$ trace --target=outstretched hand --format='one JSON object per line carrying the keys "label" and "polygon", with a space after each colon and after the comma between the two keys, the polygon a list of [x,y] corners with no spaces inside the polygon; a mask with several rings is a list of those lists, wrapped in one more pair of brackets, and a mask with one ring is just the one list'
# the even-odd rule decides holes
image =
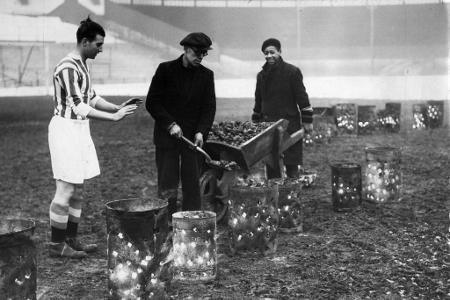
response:
{"label": "outstretched hand", "polygon": [[131,105],[127,105],[121,108],[114,114],[115,118],[115,121],[118,121],[129,115],[134,113],[137,107],[137,105],[133,104],[129,104]]}
{"label": "outstretched hand", "polygon": [[143,100],[139,98],[131,98],[127,100],[120,105],[118,106],[119,110],[124,107],[127,106],[132,105],[136,105],[136,107],[142,104],[143,102]]}

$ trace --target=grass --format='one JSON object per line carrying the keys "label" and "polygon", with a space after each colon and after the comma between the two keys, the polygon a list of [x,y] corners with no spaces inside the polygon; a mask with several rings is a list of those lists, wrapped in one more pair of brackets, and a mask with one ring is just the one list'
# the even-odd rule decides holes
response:
{"label": "grass", "polygon": [[[168,294],[174,299],[375,299],[448,299],[450,295],[449,222],[450,143],[448,127],[431,131],[405,131],[400,134],[334,138],[330,144],[315,145],[304,149],[306,167],[317,170],[319,178],[313,187],[303,190],[302,199],[305,203],[304,233],[296,234],[280,234],[278,250],[275,255],[264,257],[250,253],[231,256],[228,251],[226,227],[219,225],[219,259],[217,280],[208,284],[189,285],[173,284]],[[0,205],[2,218],[13,217],[31,218],[36,220],[35,242],[38,250],[38,264],[37,292],[39,299],[103,299],[107,296],[106,231],[104,204],[111,200],[155,194],[156,172],[152,139],[153,121],[143,109],[137,115],[118,123],[92,121],[92,132],[99,156],[102,175],[87,182],[84,190],[85,202],[80,231],[84,239],[99,244],[99,252],[82,261],[49,259],[46,250],[48,235],[48,210],[54,191],[47,140],[48,117],[38,117],[47,115],[47,107],[36,107],[36,112],[30,111],[31,106],[2,109],[0,144]],[[364,147],[368,145],[394,145],[402,149],[403,196],[401,201],[377,206],[366,202],[356,210],[346,213],[333,212],[331,203],[330,162],[344,159],[364,163]],[[7,118],[4,111],[10,111]]]}

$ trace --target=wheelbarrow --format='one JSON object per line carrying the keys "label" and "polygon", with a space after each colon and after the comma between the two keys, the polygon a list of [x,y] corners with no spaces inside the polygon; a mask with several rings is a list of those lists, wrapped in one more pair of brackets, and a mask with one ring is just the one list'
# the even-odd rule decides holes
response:
{"label": "wheelbarrow", "polygon": [[216,212],[217,221],[219,221],[225,216],[227,211],[228,189],[230,185],[235,179],[239,172],[249,172],[251,168],[260,162],[263,162],[269,165],[278,172],[278,176],[281,177],[283,165],[282,158],[282,153],[303,138],[304,132],[303,128],[290,135],[286,132],[289,122],[284,119],[280,119],[260,133],[237,147],[222,142],[214,141],[207,141],[205,145],[206,151],[210,154],[213,159],[236,162],[240,169],[226,170],[221,170],[217,168],[205,168],[200,178],[200,190],[203,209]]}

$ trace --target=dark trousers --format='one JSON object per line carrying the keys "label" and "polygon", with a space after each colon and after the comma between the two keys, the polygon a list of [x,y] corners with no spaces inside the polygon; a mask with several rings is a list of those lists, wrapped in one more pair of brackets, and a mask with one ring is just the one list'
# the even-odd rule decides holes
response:
{"label": "dark trousers", "polygon": [[[286,168],[286,176],[290,178],[298,178],[299,174],[299,170],[298,165],[303,165],[303,141],[301,138],[299,141],[283,152],[283,162]],[[287,119],[289,122],[287,129],[287,134],[291,134],[301,129],[300,116],[290,117],[285,116],[283,117],[266,117],[265,121],[269,121],[273,122],[283,118]],[[277,178],[276,177],[277,172],[268,165],[266,165],[266,173],[267,179]]]}
{"label": "dark trousers", "polygon": [[168,148],[156,147],[156,162],[158,174],[158,192],[159,196],[168,201],[169,220],[172,214],[177,211],[177,196],[179,183],[181,178],[183,202],[182,203],[182,210],[201,210],[201,205],[200,190],[199,185],[200,167],[197,155],[194,151],[179,144],[176,148]]}

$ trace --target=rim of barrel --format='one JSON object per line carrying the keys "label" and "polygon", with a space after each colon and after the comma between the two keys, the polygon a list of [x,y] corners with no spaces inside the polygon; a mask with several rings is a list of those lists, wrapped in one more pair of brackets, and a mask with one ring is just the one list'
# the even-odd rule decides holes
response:
{"label": "rim of barrel", "polygon": [[427,101],[427,104],[432,105],[444,105],[444,100],[431,100]]}
{"label": "rim of barrel", "polygon": [[150,200],[159,202],[151,207],[153,208],[148,210],[156,209],[160,209],[163,208],[168,205],[168,201],[161,198],[155,197],[149,197],[141,198],[135,197],[137,198],[125,198],[113,200],[106,202],[105,205],[106,208],[112,210],[120,211],[137,212],[143,212],[141,211],[125,210],[124,207],[116,207],[113,205],[120,203],[126,203],[126,202],[130,203],[135,201],[136,202],[138,201],[142,203],[146,200]]}
{"label": "rim of barrel", "polygon": [[331,168],[340,168],[347,169],[360,168],[361,166],[361,164],[355,162],[347,161],[333,161],[335,162],[331,162],[330,165]]}
{"label": "rim of barrel", "polygon": [[389,146],[367,146],[369,147],[365,147],[365,151],[369,153],[378,153],[391,151],[392,152],[399,152],[400,150],[400,148]]}
{"label": "rim of barrel", "polygon": [[279,188],[279,185],[274,183],[271,184],[273,185],[253,186],[242,186],[238,185],[230,186],[230,190],[237,191],[242,191],[246,192],[257,191],[259,192],[264,191],[271,191],[271,190]]}
{"label": "rim of barrel", "polygon": [[[203,210],[198,210],[194,211],[180,211],[172,214],[172,219],[175,220],[185,220],[187,219],[196,221],[197,220],[204,220],[216,218],[216,213],[211,211]],[[198,214],[201,216],[197,217],[190,217],[188,216],[193,214]]]}
{"label": "rim of barrel", "polygon": [[295,178],[273,178],[268,180],[272,185],[271,184],[272,188],[275,184],[278,188],[278,189],[287,188],[291,188],[294,186],[303,185],[304,183],[304,179],[303,177],[302,179],[300,174],[299,177]]}
{"label": "rim of barrel", "polygon": [[348,106],[356,106],[356,104],[354,103],[338,103],[334,106],[338,107],[339,106],[343,107]]}
{"label": "rim of barrel", "polygon": [[230,186],[230,189],[242,189],[246,190],[253,189],[258,189],[262,190],[265,189],[270,190],[279,186],[276,181],[278,179],[270,179],[265,181],[261,183],[258,183],[258,185],[248,185],[237,183]]}
{"label": "rim of barrel", "polygon": [[[23,228],[22,229],[15,231],[11,231],[3,233],[4,232],[0,231],[0,237],[2,237],[15,234],[22,233],[30,231],[34,231],[35,227],[36,227],[36,223],[34,220],[28,219],[19,219],[16,218],[12,219],[8,219],[0,220],[0,225],[1,223],[10,222],[14,222],[21,223],[19,224],[24,226],[22,226]],[[1,229],[1,225],[0,227]]]}
{"label": "rim of barrel", "polygon": [[318,173],[316,169],[304,169],[300,171],[302,173],[299,173],[299,177],[301,175],[317,175]]}

